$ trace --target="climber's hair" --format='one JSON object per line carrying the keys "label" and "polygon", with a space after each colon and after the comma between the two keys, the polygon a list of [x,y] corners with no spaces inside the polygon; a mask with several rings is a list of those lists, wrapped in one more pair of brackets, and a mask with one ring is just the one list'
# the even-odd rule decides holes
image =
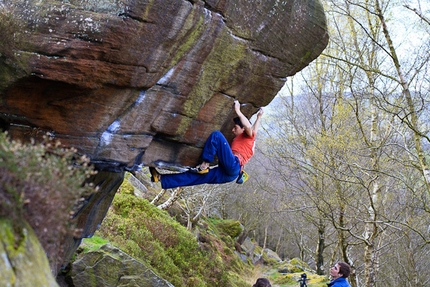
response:
{"label": "climber's hair", "polygon": [[240,126],[240,128],[243,128],[243,125],[239,117],[235,117],[233,120],[236,125]]}
{"label": "climber's hair", "polygon": [[268,279],[264,278],[258,278],[256,282],[253,286],[254,287],[271,287],[270,281]]}

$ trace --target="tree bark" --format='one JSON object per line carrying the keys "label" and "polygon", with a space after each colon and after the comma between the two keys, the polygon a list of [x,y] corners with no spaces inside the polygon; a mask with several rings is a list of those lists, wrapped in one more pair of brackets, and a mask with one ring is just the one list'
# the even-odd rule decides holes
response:
{"label": "tree bark", "polygon": [[183,188],[181,187],[179,187],[175,189],[170,197],[167,201],[162,204],[158,205],[157,207],[162,210],[166,210],[170,208],[179,197],[179,196],[183,190]]}
{"label": "tree bark", "polygon": [[325,273],[323,268],[324,264],[324,257],[323,253],[325,248],[325,226],[323,223],[321,218],[319,219],[318,234],[319,234],[317,247],[316,256],[316,263],[317,269],[316,271],[318,275],[324,275]]}

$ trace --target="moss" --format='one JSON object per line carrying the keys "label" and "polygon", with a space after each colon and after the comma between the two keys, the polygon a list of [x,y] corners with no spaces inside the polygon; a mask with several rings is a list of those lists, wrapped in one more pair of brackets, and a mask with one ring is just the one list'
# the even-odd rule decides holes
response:
{"label": "moss", "polygon": [[270,266],[274,266],[278,264],[278,261],[276,259],[272,258],[265,258],[264,261],[266,265]]}
{"label": "moss", "polygon": [[217,226],[223,233],[231,237],[231,238],[235,238],[239,236],[242,233],[243,229],[239,221],[235,220],[223,220],[218,223]]}
{"label": "moss", "polygon": [[[2,260],[0,260],[0,268],[2,271],[0,274],[0,286],[54,286],[55,280],[51,273],[46,255],[31,227],[23,220],[17,227],[16,222],[4,218],[0,218],[0,253]],[[17,239],[15,235],[17,233],[22,235]]]}
{"label": "moss", "polygon": [[[280,273],[275,269],[266,266],[262,272],[266,274],[266,275],[272,283],[273,285],[287,287],[293,287],[299,286],[298,280],[299,280],[304,272],[302,271],[294,273],[287,273],[289,274]],[[329,281],[326,276],[322,276],[309,272],[305,272],[308,278],[307,285],[310,287],[326,287]],[[285,265],[292,266],[290,261],[281,265],[285,270]],[[293,263],[298,263],[295,259]]]}
{"label": "moss", "polygon": [[279,284],[294,285],[298,286],[297,280],[299,280],[295,278],[300,278],[300,276],[296,277],[298,276],[294,274],[280,275],[279,273],[277,277],[273,277],[272,280],[275,283]]}
{"label": "moss", "polygon": [[[145,200],[137,198],[128,194],[119,193],[115,198],[112,205],[112,212],[108,213],[99,232],[102,235],[116,243],[116,245],[132,256],[146,262],[175,285],[183,285],[183,281],[181,273],[181,267],[186,269],[193,257],[199,257],[198,248],[197,244],[191,235],[184,236],[184,231],[179,224],[171,223],[167,224],[168,216],[166,213],[152,206]],[[190,258],[184,258],[182,254],[188,254]],[[115,230],[111,230],[109,226],[115,226]]]}
{"label": "moss", "polygon": [[[83,184],[88,177],[94,174],[93,170],[89,168],[87,159],[76,156],[74,149],[64,149],[57,143],[48,141],[42,144],[23,144],[19,142],[9,141],[5,133],[0,133],[0,217],[7,217],[12,223],[12,229],[15,246],[20,246],[20,241],[25,239],[23,222],[27,222],[32,226],[36,226],[35,231],[47,254],[52,265],[57,264],[63,257],[62,251],[58,247],[58,242],[62,242],[73,230],[73,225],[70,219],[70,213],[80,208],[79,198],[88,196],[88,194],[94,191],[93,187]],[[72,165],[80,168],[71,168]]]}
{"label": "moss", "polygon": [[208,224],[208,230],[217,236],[227,235],[228,236],[232,238],[235,238],[239,236],[243,230],[239,221],[235,220],[226,220],[218,218],[209,218],[205,220]]}
{"label": "moss", "polygon": [[[271,266],[275,266],[279,263],[278,262],[276,259],[272,258],[270,258],[268,254],[266,253],[268,252],[263,252],[262,257],[265,264]],[[261,251],[259,251],[260,253],[261,255]],[[262,250],[261,247],[260,250]]]}
{"label": "moss", "polygon": [[[291,270],[294,274],[294,272],[298,272],[302,271],[306,269],[309,269],[309,266],[304,262],[298,258],[294,258],[290,260],[290,264],[293,265],[293,269],[292,267]],[[298,270],[300,271],[294,271],[294,269]]]}
{"label": "moss", "polygon": [[[134,194],[134,187],[128,180],[124,180],[123,184],[121,185],[119,190],[117,191],[119,192],[127,194]],[[130,176],[130,174],[127,174],[125,178],[126,179],[128,179]]]}
{"label": "moss", "polygon": [[[174,50],[174,56],[172,60],[171,66],[174,66],[184,55],[186,53],[192,48],[193,48],[203,34],[205,26],[204,25],[204,14],[200,13],[201,12],[195,9],[192,9],[192,13],[188,15],[188,16],[183,25],[180,32],[184,34],[177,37],[182,39],[180,46],[176,46]],[[197,16],[197,22],[195,19]]]}
{"label": "moss", "polygon": [[18,254],[23,253],[25,249],[25,245],[24,244],[27,239],[27,233],[23,223],[16,220],[13,221],[5,219],[0,221],[1,238],[6,243],[5,247],[6,251],[9,255],[13,257],[18,256]]}
{"label": "moss", "polygon": [[309,285],[313,287],[326,287],[330,280],[325,276],[315,275],[317,274],[306,273],[309,280]]}
{"label": "moss", "polygon": [[257,254],[262,254],[263,253],[263,257],[264,255],[263,250],[261,246],[257,245],[256,247],[255,245],[254,253]]}
{"label": "moss", "polygon": [[102,246],[109,242],[108,240],[99,236],[92,236],[94,237],[84,239],[79,247],[78,253],[86,253],[97,250]]}
{"label": "moss", "polygon": [[[202,71],[197,83],[193,86],[193,90],[189,94],[183,106],[184,114],[194,116],[200,109],[196,109],[196,107],[202,107],[210,98],[213,94],[214,91],[219,91],[222,85],[224,91],[230,88],[241,84],[242,78],[235,77],[231,77],[232,71],[238,71],[243,69],[241,66],[248,62],[247,46],[241,42],[232,42],[230,35],[227,31],[222,30],[218,36],[210,54],[208,56],[202,67]],[[214,107],[220,111],[225,110],[225,105],[218,105]],[[218,110],[213,112],[218,114]],[[236,81],[238,82],[232,82],[232,80]]]}
{"label": "moss", "polygon": [[[230,275],[224,278],[229,271],[243,272],[247,270],[237,256],[219,239],[212,233],[206,233],[207,242],[199,244],[193,234],[174,220],[164,211],[158,209],[146,200],[122,192],[116,194],[110,210],[105,218],[101,227],[96,235],[109,239],[113,244],[135,258],[144,262],[158,274],[176,286],[188,286],[192,287],[209,286],[246,286],[244,285],[226,285],[222,282],[228,282]],[[213,226],[217,233],[221,232]]]}

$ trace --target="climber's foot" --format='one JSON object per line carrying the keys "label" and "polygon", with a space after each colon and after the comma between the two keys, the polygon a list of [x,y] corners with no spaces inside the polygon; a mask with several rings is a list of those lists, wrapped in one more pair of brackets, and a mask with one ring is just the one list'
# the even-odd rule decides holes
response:
{"label": "climber's foot", "polygon": [[158,172],[154,167],[149,167],[149,170],[151,174],[151,182],[152,182],[156,183],[160,181],[161,177],[161,176]]}
{"label": "climber's foot", "polygon": [[202,174],[207,174],[209,171],[209,163],[205,162],[204,162],[198,166],[194,168],[190,168],[189,171],[193,173]]}

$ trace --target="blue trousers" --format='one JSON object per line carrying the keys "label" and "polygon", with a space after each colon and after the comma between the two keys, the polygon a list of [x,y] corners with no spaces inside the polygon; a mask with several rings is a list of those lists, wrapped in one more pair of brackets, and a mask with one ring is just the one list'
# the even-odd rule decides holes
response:
{"label": "blue trousers", "polygon": [[218,167],[210,169],[208,173],[204,174],[198,174],[190,172],[171,174],[163,174],[161,177],[161,184],[163,189],[174,188],[182,186],[190,186],[204,184],[219,184],[234,181],[238,176],[240,172],[240,164],[239,160],[232,152],[229,144],[223,134],[218,131],[214,131],[208,138],[206,142],[201,156],[202,160],[209,163],[214,161],[215,155],[218,157]]}

